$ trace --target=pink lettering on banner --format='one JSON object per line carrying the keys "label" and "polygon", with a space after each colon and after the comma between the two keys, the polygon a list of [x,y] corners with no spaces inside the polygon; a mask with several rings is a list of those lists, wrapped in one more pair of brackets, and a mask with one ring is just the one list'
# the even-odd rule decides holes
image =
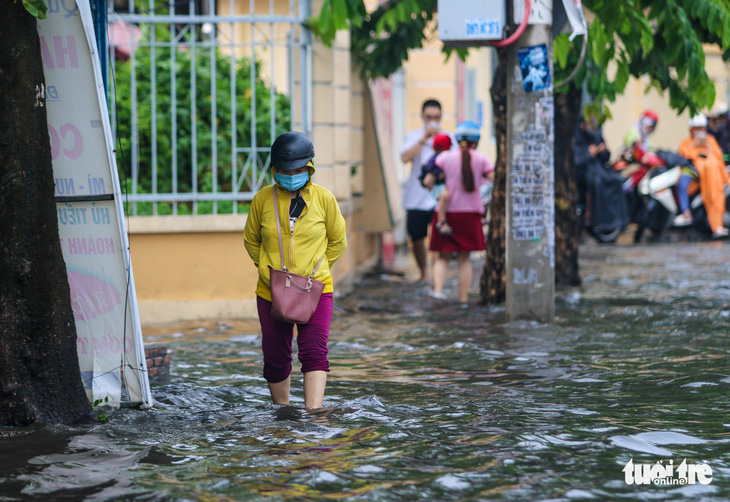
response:
{"label": "pink lettering on banner", "polygon": [[63,69],[75,69],[79,68],[78,56],[76,46],[76,41],[74,35],[66,35],[65,37],[57,36],[52,36],[53,54],[51,52],[45,37],[40,36],[41,54],[44,68],[48,70]]}
{"label": "pink lettering on banner", "polygon": [[83,149],[83,139],[81,134],[77,128],[71,124],[65,124],[60,127],[58,132],[53,126],[48,125],[48,129],[51,142],[52,160],[55,160],[60,154],[62,149],[64,155],[71,160],[76,160],[82,155]]}
{"label": "pink lettering on banner", "polygon": [[95,238],[91,237],[85,238],[68,238],[68,252],[72,255],[96,255],[115,254],[114,238]]}
{"label": "pink lettering on banner", "polygon": [[115,286],[98,278],[85,275],[78,272],[68,272],[68,277],[70,289],[72,306],[74,316],[77,321],[88,321],[111,311],[117,306],[121,304],[123,294],[116,290]]}

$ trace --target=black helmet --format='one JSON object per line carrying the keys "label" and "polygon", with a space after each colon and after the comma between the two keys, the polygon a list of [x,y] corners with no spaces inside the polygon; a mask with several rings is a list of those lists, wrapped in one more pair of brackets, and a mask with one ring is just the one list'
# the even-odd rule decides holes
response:
{"label": "black helmet", "polygon": [[302,133],[294,131],[290,131],[279,135],[271,146],[271,164],[275,169],[286,170],[291,170],[300,168],[306,166],[314,156],[314,150],[313,145],[307,136]]}

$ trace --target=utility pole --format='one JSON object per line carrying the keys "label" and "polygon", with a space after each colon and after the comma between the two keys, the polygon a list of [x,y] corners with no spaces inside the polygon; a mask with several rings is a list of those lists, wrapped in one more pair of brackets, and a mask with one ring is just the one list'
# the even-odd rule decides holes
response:
{"label": "utility pole", "polygon": [[[554,156],[552,35],[552,20],[553,0],[439,0],[439,37],[448,47],[470,47],[488,45],[508,47],[507,90],[507,171],[506,204],[506,308],[508,320],[532,320],[551,324],[554,319],[555,260],[554,191]],[[507,15],[510,3],[517,29],[506,39]]]}
{"label": "utility pole", "polygon": [[[554,153],[552,35],[552,2],[534,0],[527,26],[521,37],[508,48],[507,97],[507,175],[506,198],[506,313],[509,321],[524,320],[552,323],[554,319],[555,265],[554,184]],[[515,10],[518,15],[520,4],[524,10],[524,0],[515,0]]]}

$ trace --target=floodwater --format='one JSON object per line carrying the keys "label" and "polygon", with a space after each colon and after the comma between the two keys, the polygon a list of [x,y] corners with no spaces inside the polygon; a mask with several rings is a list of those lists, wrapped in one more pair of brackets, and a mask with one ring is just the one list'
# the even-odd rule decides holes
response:
{"label": "floodwater", "polygon": [[[261,371],[258,327],[256,321],[222,321],[146,329],[146,341],[165,343],[173,353],[170,382],[152,386],[157,405],[150,411],[106,410],[110,422],[0,430],[0,501],[29,500],[516,500],[729,500],[730,496],[730,379],[728,324],[730,320],[730,243],[705,243],[601,247],[587,241],[582,250],[583,287],[558,292],[555,325],[522,322],[506,324],[504,307],[461,306],[428,298],[423,288],[396,276],[370,277],[356,293],[338,300],[330,340],[331,371],[324,410],[308,413],[302,409],[301,376],[295,364],[292,406],[271,405]],[[653,476],[666,484],[627,484],[624,468],[630,460],[641,475],[643,466],[671,466],[672,470]],[[703,472],[681,485],[687,472]]]}

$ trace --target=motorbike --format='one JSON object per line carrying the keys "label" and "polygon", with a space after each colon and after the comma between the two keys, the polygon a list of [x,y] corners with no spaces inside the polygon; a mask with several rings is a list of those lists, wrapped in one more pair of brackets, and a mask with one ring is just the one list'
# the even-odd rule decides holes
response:
{"label": "motorbike", "polygon": [[[711,234],[701,193],[697,192],[690,197],[690,205],[692,221],[690,226],[675,227],[671,224],[679,211],[677,189],[683,168],[693,165],[690,160],[669,151],[646,152],[634,150],[633,159],[639,159],[637,168],[627,173],[627,164],[616,163],[615,168],[620,169],[627,175],[624,187],[629,203],[632,222],[636,223],[636,230],[634,234],[634,243],[640,242],[646,230],[651,232],[650,240],[655,241],[661,240],[668,229],[688,232],[688,239],[692,241],[707,237]],[[726,207],[730,208],[730,187],[725,187]],[[725,219],[730,221],[730,213],[726,212]]]}

